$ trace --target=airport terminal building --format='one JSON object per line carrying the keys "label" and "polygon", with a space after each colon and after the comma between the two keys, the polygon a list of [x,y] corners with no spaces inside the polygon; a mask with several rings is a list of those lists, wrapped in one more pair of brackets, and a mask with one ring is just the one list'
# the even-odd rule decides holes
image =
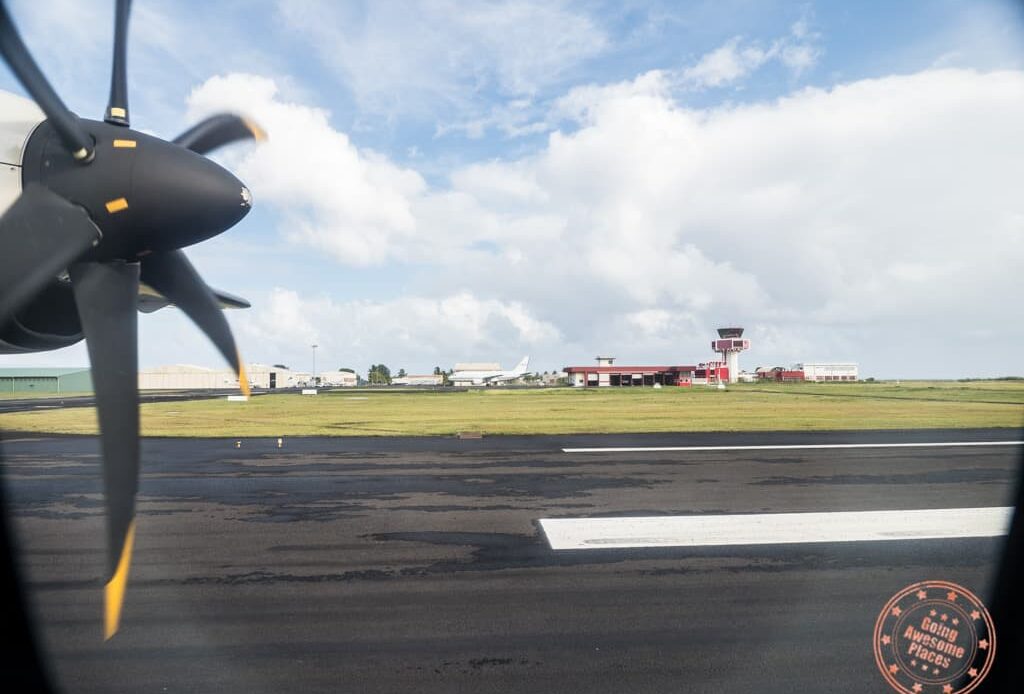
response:
{"label": "airport terminal building", "polygon": [[789,382],[847,382],[859,380],[858,365],[852,362],[802,363],[789,367],[760,367],[753,373],[742,372],[739,366],[739,354],[751,348],[751,340],[743,338],[744,328],[740,327],[717,328],[718,339],[711,341],[711,349],[718,354],[719,359],[693,365],[666,365],[626,366],[614,365],[615,357],[597,356],[597,365],[564,367],[570,384],[576,387],[618,387],[718,385],[740,382],[768,381]]}
{"label": "airport terminal building", "polygon": [[729,378],[728,369],[723,361],[713,361],[696,365],[653,365],[641,366],[627,365],[623,366],[614,364],[615,357],[597,357],[597,365],[563,367],[571,385],[577,387],[634,387],[716,385],[721,382],[727,383]]}

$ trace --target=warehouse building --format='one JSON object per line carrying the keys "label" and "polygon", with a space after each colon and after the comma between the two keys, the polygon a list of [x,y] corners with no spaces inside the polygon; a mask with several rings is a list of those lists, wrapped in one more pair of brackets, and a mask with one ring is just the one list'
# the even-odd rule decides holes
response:
{"label": "warehouse building", "polygon": [[[229,390],[239,388],[238,378],[234,372],[228,368],[216,369],[192,365],[176,364],[139,371],[139,390]],[[252,363],[246,365],[246,372],[251,388],[270,390],[274,389],[301,388],[314,386],[311,372],[296,371],[281,365],[271,365]],[[356,374],[348,371],[329,371],[317,374],[317,383],[322,386],[356,386],[358,378]]]}
{"label": "warehouse building", "polygon": [[[139,390],[200,390],[237,389],[239,385],[237,375],[230,369],[214,369],[193,365],[175,364],[139,371]],[[272,389],[306,387],[312,384],[312,375],[308,372],[294,371],[285,367],[254,363],[246,365],[246,371],[251,388]],[[355,385],[356,375],[349,372],[328,372],[321,380],[327,385]]]}
{"label": "warehouse building", "polygon": [[57,368],[0,368],[0,394],[21,394],[44,393],[53,394],[86,393],[93,391],[90,369],[81,367]]}
{"label": "warehouse building", "polygon": [[139,371],[139,390],[186,390],[229,389],[238,387],[238,379],[230,370],[224,369],[217,370],[193,365],[177,364],[156,367],[152,369],[143,370]]}
{"label": "warehouse building", "polygon": [[795,365],[795,369],[804,372],[804,380],[820,382],[835,381],[858,381],[858,363],[842,363],[804,363]]}

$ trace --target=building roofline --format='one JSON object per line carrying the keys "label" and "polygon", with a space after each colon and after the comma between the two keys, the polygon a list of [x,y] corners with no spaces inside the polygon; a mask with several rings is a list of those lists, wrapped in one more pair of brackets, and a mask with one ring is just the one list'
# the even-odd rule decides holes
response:
{"label": "building roofline", "polygon": [[646,365],[648,366],[623,365],[625,366],[567,366],[562,369],[564,373],[580,373],[584,372],[595,373],[649,373],[675,371],[692,371],[702,367],[691,365],[680,365],[670,366],[666,365],[656,366]]}

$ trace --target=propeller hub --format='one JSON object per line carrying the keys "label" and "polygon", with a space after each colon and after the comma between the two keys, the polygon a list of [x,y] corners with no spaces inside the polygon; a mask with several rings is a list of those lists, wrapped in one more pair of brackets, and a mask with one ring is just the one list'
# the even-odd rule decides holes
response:
{"label": "propeller hub", "polygon": [[38,182],[86,210],[103,234],[102,242],[89,254],[92,259],[133,259],[151,252],[176,250],[213,237],[232,227],[250,211],[252,194],[239,179],[215,162],[186,148],[124,127],[83,119],[82,124],[95,143],[95,160],[87,166],[81,166],[66,149],[54,129],[45,121],[36,129],[26,146],[23,161],[23,184]]}

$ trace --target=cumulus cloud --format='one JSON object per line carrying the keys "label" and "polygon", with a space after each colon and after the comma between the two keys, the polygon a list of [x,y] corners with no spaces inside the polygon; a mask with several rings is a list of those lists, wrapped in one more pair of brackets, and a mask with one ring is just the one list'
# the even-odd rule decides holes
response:
{"label": "cumulus cloud", "polygon": [[[859,358],[874,374],[949,373],[951,360],[975,359],[978,341],[999,335],[1024,338],[1024,330],[1006,322],[1023,291],[1016,269],[1024,263],[1024,200],[1017,189],[1024,178],[1024,144],[1017,135],[1024,116],[1024,72],[945,69],[854,82],[829,89],[805,89],[773,101],[704,109],[686,108],[663,73],[651,72],[628,82],[574,89],[560,102],[573,127],[553,133],[541,151],[514,160],[483,162],[454,171],[443,185],[428,186],[417,173],[354,147],[345,135],[331,128],[325,113],[280,101],[269,83],[250,80],[229,103],[252,103],[271,129],[307,133],[301,141],[243,161],[243,176],[294,223],[283,230],[297,240],[331,252],[343,263],[399,262],[413,251],[428,264],[413,292],[427,303],[405,302],[402,315],[424,315],[405,334],[403,324],[362,322],[349,338],[456,354],[461,340],[498,346],[500,334],[522,341],[536,329],[560,354],[589,356],[595,349],[671,362],[706,357],[708,332],[718,323],[744,323],[765,340],[758,357],[768,361]],[[890,364],[897,343],[940,334],[946,337],[908,364]],[[468,286],[484,319],[446,322],[455,298]],[[309,173],[304,157],[313,156],[323,176],[313,196],[295,187],[293,177]],[[994,372],[1014,370],[1011,362],[988,361]],[[351,306],[358,315],[372,315],[372,306]],[[673,324],[671,330],[652,327],[662,318]],[[216,98],[193,100],[213,110]],[[333,155],[318,160],[315,151],[329,148]],[[383,257],[359,249],[385,248]]]}
{"label": "cumulus cloud", "polygon": [[554,350],[561,338],[558,328],[533,316],[521,302],[479,298],[467,290],[436,298],[408,296],[382,301],[360,300],[338,300],[324,296],[306,296],[289,289],[275,288],[264,303],[256,307],[252,317],[239,325],[241,337],[256,346],[254,358],[273,360],[285,357],[301,361],[309,345],[316,343],[323,347],[325,363],[364,369],[367,364],[382,362],[397,368],[424,370],[438,364],[448,368],[455,361],[489,360],[495,358],[514,359],[533,349]]}
{"label": "cumulus cloud", "polygon": [[188,96],[188,117],[194,121],[226,108],[251,115],[269,133],[269,141],[239,154],[233,166],[259,199],[264,200],[283,212],[287,237],[327,252],[350,265],[374,264],[418,250],[417,225],[409,201],[425,189],[423,178],[414,171],[400,167],[375,152],[357,149],[346,134],[331,127],[327,111],[283,100],[273,79],[243,74],[208,79]]}

